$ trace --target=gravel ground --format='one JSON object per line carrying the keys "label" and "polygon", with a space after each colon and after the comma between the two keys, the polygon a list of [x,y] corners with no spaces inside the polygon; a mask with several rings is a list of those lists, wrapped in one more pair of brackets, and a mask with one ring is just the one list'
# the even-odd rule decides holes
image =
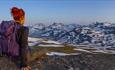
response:
{"label": "gravel ground", "polygon": [[[78,55],[61,56],[55,56],[57,55],[53,56],[48,56],[45,58],[40,60],[36,60],[30,63],[29,65],[31,66],[32,70],[115,70],[115,55],[113,54],[87,54],[89,53],[85,54],[86,53]],[[14,62],[13,62],[5,57],[0,57],[0,70],[19,70],[19,69]]]}

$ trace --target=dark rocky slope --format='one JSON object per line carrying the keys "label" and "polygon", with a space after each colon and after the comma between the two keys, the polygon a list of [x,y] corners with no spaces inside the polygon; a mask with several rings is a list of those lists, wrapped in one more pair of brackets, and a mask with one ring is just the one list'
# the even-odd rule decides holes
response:
{"label": "dark rocky slope", "polygon": [[[88,54],[85,53],[78,55],[62,56],[48,56],[45,58],[40,60],[36,60],[30,63],[30,65],[32,68],[32,70],[115,70],[115,55],[111,54],[100,54],[102,53],[96,54]],[[4,57],[0,57],[0,70],[19,70],[14,63]]]}

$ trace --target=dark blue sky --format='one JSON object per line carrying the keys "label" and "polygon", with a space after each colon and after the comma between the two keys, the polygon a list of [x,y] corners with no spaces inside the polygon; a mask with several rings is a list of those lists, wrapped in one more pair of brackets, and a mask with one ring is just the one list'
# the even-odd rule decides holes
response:
{"label": "dark blue sky", "polygon": [[66,24],[71,23],[75,23],[86,24],[91,23],[96,21],[105,22],[110,22],[114,23],[115,21],[115,0],[1,0],[0,3],[0,21],[4,20],[8,20],[12,19],[10,13],[10,11],[11,7],[16,6],[20,8],[23,8],[25,10],[26,14],[26,23],[28,24],[41,23],[50,24],[54,22],[61,22]]}

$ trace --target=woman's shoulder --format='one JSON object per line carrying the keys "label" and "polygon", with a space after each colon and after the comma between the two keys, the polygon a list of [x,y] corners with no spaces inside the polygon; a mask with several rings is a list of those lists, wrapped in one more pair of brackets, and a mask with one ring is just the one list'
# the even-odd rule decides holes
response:
{"label": "woman's shoulder", "polygon": [[19,29],[19,31],[24,32],[29,32],[29,28],[26,26],[21,26]]}
{"label": "woman's shoulder", "polygon": [[30,29],[26,26],[22,26],[23,29],[28,30]]}

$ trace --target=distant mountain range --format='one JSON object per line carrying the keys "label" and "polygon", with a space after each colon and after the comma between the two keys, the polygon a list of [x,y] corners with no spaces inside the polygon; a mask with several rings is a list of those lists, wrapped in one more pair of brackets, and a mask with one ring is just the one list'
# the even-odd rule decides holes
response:
{"label": "distant mountain range", "polygon": [[54,23],[48,26],[45,25],[41,23],[40,24],[36,24],[34,25],[29,27],[30,30],[29,35],[31,37],[43,38],[52,40],[60,42],[66,44],[73,44],[75,45],[82,44],[86,45],[84,44],[93,44],[99,46],[110,46],[114,47],[115,45],[115,24],[107,23],[101,23],[97,22],[92,24],[86,25],[70,24]]}

